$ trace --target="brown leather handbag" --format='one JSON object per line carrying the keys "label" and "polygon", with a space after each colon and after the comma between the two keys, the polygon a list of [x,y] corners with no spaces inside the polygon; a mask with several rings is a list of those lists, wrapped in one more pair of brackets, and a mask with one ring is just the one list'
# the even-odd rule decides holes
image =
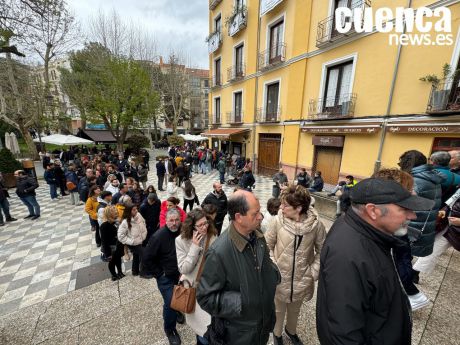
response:
{"label": "brown leather handbag", "polygon": [[[170,307],[174,310],[187,314],[193,313],[195,311],[196,295],[196,287],[192,286],[189,281],[184,280],[179,282],[179,284],[174,286]],[[201,276],[204,264],[205,258],[204,256],[208,248],[210,239],[211,236],[208,233],[206,242],[205,249],[203,253],[203,258],[200,264],[199,270],[196,279],[197,284]],[[188,287],[184,286],[185,281],[188,283]]]}

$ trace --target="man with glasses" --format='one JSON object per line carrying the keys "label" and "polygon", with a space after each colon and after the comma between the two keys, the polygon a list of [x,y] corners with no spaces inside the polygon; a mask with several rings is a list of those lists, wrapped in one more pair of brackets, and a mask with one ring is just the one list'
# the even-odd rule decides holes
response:
{"label": "man with glasses", "polygon": [[167,211],[166,218],[166,225],[153,234],[144,250],[141,272],[141,277],[146,278],[156,277],[157,285],[164,301],[163,310],[164,330],[170,344],[175,345],[181,344],[181,340],[176,328],[176,322],[183,324],[185,320],[183,315],[178,313],[170,308],[174,285],[178,284],[180,275],[177,262],[175,240],[180,234],[181,221],[180,214],[177,208],[172,208]]}
{"label": "man with glasses", "polygon": [[231,222],[228,229],[215,241],[206,254],[204,267],[197,291],[197,300],[201,307],[212,316],[212,320],[207,339],[223,340],[225,344],[240,345],[259,345],[266,344],[275,324],[275,310],[274,299],[276,287],[280,280],[280,273],[269,257],[269,251],[263,234],[260,230],[260,225],[263,217],[260,211],[260,204],[258,200],[251,192],[238,190],[228,199],[228,213]]}
{"label": "man with glasses", "polygon": [[30,219],[34,220],[40,217],[40,207],[36,199],[35,189],[38,188],[38,183],[34,178],[30,177],[22,170],[18,170],[13,173],[17,180],[16,185],[16,193],[21,200],[26,206],[30,214],[23,219],[32,218]]}

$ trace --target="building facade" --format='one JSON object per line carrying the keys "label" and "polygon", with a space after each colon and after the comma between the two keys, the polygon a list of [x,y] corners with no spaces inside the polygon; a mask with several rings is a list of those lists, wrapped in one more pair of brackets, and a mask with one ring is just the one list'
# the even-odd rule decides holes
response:
{"label": "building facade", "polygon": [[[321,171],[326,182],[332,184],[350,174],[358,178],[370,176],[377,167],[396,167],[399,157],[405,150],[416,149],[428,156],[435,150],[460,149],[460,101],[459,76],[454,72],[445,79],[441,76],[444,64],[448,63],[453,71],[460,68],[460,39],[458,21],[460,17],[460,1],[444,0],[209,0],[209,33],[208,42],[210,62],[211,88],[209,100],[210,126],[204,135],[211,137],[210,146],[241,154],[254,160],[256,169],[259,173],[271,175],[282,165],[291,180],[302,166],[310,171]],[[370,9],[390,8],[395,14],[397,7],[417,9],[423,6],[432,9],[443,7],[450,9],[452,28],[452,44],[406,45],[390,44],[390,33],[377,32],[374,22],[373,31],[359,33],[353,30],[341,34],[336,26],[336,19],[346,23],[350,18],[336,18],[335,9],[339,7]],[[419,78],[433,74],[438,75],[440,80],[436,83],[423,82]],[[437,34],[433,29],[427,33],[435,40]]]}

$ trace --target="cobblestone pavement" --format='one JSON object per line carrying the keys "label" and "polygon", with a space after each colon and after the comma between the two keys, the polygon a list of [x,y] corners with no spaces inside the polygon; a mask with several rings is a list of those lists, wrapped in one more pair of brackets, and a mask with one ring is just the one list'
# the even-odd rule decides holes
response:
{"label": "cobblestone pavement", "polygon": [[[84,206],[72,206],[68,196],[56,202],[50,199],[48,186],[42,179],[37,194],[37,199],[41,207],[41,217],[34,221],[27,219],[23,219],[28,213],[26,208],[14,193],[10,193],[11,214],[19,220],[0,228],[0,315],[4,315],[18,309],[60,296],[74,290],[77,270],[99,262],[100,250],[95,246],[94,235],[90,230],[88,216],[84,211]],[[218,174],[214,171],[208,175],[197,174],[192,177],[192,182],[196,189],[201,202],[212,189],[212,183],[218,180]],[[255,194],[259,197],[264,210],[267,201],[271,196],[271,182],[268,178],[256,176],[256,185]],[[151,162],[152,169],[149,174],[149,183],[157,187],[157,179],[153,162]],[[232,187],[224,186],[225,192],[229,195],[234,191]],[[165,200],[167,192],[159,192],[160,199]],[[179,197],[183,196],[179,190]]]}

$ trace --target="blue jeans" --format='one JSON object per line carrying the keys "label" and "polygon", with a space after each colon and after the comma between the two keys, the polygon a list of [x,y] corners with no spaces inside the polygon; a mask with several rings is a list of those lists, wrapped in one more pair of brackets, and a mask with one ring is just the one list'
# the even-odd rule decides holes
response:
{"label": "blue jeans", "polygon": [[28,195],[30,196],[20,197],[21,201],[25,204],[28,209],[29,213],[29,215],[35,215],[40,216],[40,207],[34,195]]}
{"label": "blue jeans", "polygon": [[203,337],[197,335],[196,337],[197,339],[197,344],[208,345],[209,343],[207,339]]}
{"label": "blue jeans", "polygon": [[220,183],[223,184],[225,183],[225,172],[221,173],[223,172],[219,172],[220,179]]}
{"label": "blue jeans", "polygon": [[9,203],[6,197],[2,200],[0,202],[0,223],[3,223],[4,221],[2,213],[2,209],[5,216],[6,220],[9,220],[11,217],[9,210]]}
{"label": "blue jeans", "polygon": [[50,192],[51,199],[54,199],[58,197],[57,192],[57,185],[55,184],[49,184]]}
{"label": "blue jeans", "polygon": [[163,308],[164,330],[167,331],[176,329],[177,314],[175,310],[171,309],[170,307],[173,291],[174,285],[178,282],[164,275],[157,279],[157,285],[163,298],[164,302]]}

